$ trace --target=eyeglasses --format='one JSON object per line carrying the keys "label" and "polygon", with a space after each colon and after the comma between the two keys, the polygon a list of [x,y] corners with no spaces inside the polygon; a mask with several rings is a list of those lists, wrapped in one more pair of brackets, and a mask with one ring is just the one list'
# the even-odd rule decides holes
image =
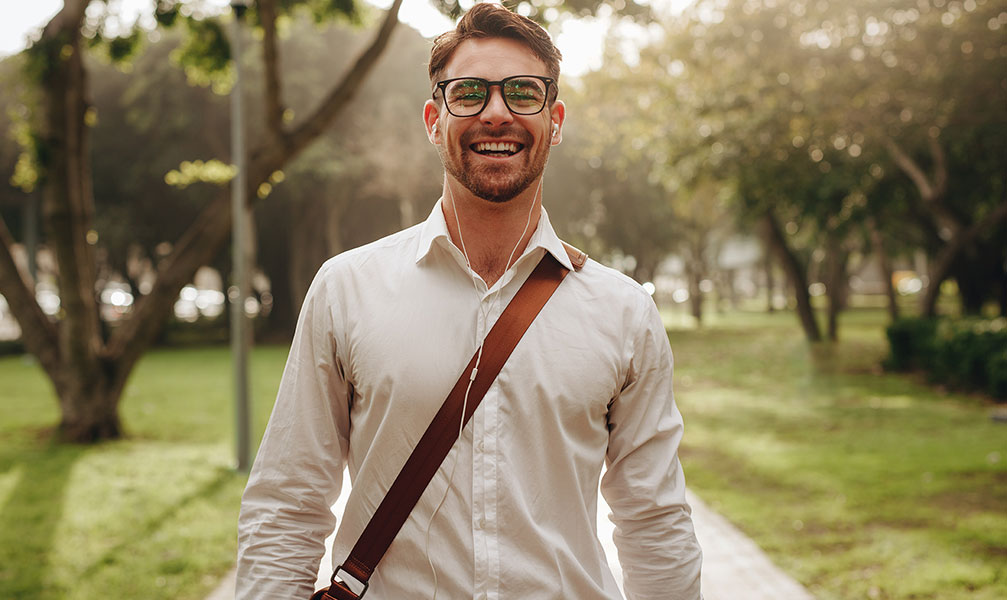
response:
{"label": "eyeglasses", "polygon": [[437,82],[436,86],[445,100],[445,106],[450,114],[457,117],[469,117],[477,115],[483,111],[489,102],[491,87],[500,86],[504,103],[511,112],[518,115],[533,115],[542,111],[546,104],[551,86],[555,86],[555,80],[551,78],[531,75],[517,75],[504,78],[499,81],[490,81],[483,78],[473,77],[454,78]]}

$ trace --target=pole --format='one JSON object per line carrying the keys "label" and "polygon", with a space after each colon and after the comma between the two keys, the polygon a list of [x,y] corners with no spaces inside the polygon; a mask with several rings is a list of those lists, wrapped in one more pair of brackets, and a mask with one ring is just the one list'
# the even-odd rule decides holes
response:
{"label": "pole", "polygon": [[231,92],[231,127],[232,159],[236,167],[236,173],[231,185],[232,199],[232,285],[228,291],[231,307],[230,315],[231,341],[235,387],[235,436],[237,471],[248,473],[251,467],[249,391],[248,378],[248,358],[251,335],[244,303],[249,296],[249,287],[245,247],[248,236],[247,194],[246,185],[247,169],[245,151],[241,66],[242,48],[242,23],[247,1],[233,0],[231,4],[235,14],[232,43],[235,74],[235,82]]}

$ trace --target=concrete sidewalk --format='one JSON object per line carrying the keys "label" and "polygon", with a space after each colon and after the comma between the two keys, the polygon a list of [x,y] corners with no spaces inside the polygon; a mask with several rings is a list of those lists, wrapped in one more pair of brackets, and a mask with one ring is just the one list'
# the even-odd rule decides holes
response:
{"label": "concrete sidewalk", "polygon": [[776,566],[754,542],[722,516],[712,510],[696,496],[688,493],[688,500],[693,509],[693,519],[698,539],[704,553],[702,587],[705,600],[814,600],[813,596],[799,583]]}
{"label": "concrete sidewalk", "polygon": [[[693,509],[693,518],[698,538],[704,553],[702,585],[705,600],[814,600],[813,596],[802,586],[776,566],[755,543],[723,517],[713,511],[701,500],[690,492],[687,498]],[[622,571],[617,559],[612,536],[613,525],[607,516],[610,511],[603,498],[599,497],[598,523],[599,535],[616,579],[621,585]],[[232,600],[234,596],[234,571],[222,580],[220,585],[206,600]],[[331,571],[330,567],[331,559],[328,552],[320,564],[318,586],[327,584]],[[347,480],[340,499],[345,499],[350,485]],[[340,502],[333,509],[336,514],[341,514],[343,506]],[[326,547],[331,548],[331,536],[326,542]]]}

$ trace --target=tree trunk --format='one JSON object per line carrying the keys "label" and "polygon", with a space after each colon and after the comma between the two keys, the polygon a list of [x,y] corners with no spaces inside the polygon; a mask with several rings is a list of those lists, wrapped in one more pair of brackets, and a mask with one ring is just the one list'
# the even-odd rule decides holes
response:
{"label": "tree trunk", "polygon": [[890,258],[885,247],[883,237],[876,221],[872,217],[868,223],[873,248],[878,258],[880,270],[884,279],[884,286],[888,302],[888,310],[890,321],[896,321],[899,317],[899,310],[897,300],[897,295],[893,279],[893,270]]}
{"label": "tree trunk", "polygon": [[827,336],[830,341],[838,341],[838,321],[839,315],[846,303],[845,299],[846,277],[846,268],[849,254],[843,250],[839,239],[835,233],[830,232],[827,237],[826,246],[825,282],[828,301],[828,313]]}
{"label": "tree trunk", "polygon": [[42,105],[40,131],[45,160],[40,162],[42,178],[42,211],[50,245],[55,253],[59,267],[58,277],[62,319],[59,335],[60,384],[56,385],[62,414],[58,432],[63,441],[84,443],[120,437],[122,432],[117,413],[118,395],[109,395],[110,371],[105,357],[96,286],[96,269],[93,226],[94,205],[90,177],[87,114],[87,81],[80,28],[87,1],[65,2],[63,9],[46,27],[36,51],[36,59],[44,60],[46,67],[42,77]]}
{"label": "tree trunk", "polygon": [[765,236],[764,243],[763,268],[764,268],[766,287],[767,309],[767,313],[775,313],[774,299],[775,291],[775,283],[773,271],[772,256],[772,246],[767,236]]}
{"label": "tree trunk", "polygon": [[941,284],[949,276],[953,263],[960,253],[988,228],[1001,224],[1007,220],[1007,201],[1000,204],[981,219],[967,228],[956,232],[938,254],[936,258],[931,264],[929,276],[929,282],[921,300],[921,314],[926,317],[936,317],[936,305]]}
{"label": "tree trunk", "polygon": [[776,254],[793,289],[797,304],[797,314],[807,340],[813,342],[821,341],[822,337],[811,304],[806,275],[804,266],[800,264],[798,257],[788,248],[784,235],[772,213],[768,210],[763,216],[763,225],[771,250]]}
{"label": "tree trunk", "polygon": [[121,389],[116,390],[110,389],[110,381],[105,373],[97,372],[85,378],[74,377],[66,392],[60,396],[61,419],[58,429],[58,436],[61,440],[76,443],[91,443],[121,437],[123,433],[118,412]]}
{"label": "tree trunk", "polygon": [[691,314],[696,320],[697,326],[702,326],[703,308],[703,293],[700,285],[703,275],[701,267],[693,260],[688,263],[687,270],[690,307]]}

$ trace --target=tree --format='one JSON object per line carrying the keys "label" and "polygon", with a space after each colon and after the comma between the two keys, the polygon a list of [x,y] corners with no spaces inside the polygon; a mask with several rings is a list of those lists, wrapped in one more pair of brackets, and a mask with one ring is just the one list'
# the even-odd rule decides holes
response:
{"label": "tree", "polygon": [[[983,276],[962,270],[954,273],[960,281],[996,281],[994,266],[981,256],[1002,254],[981,248],[1003,246],[1001,223],[1007,215],[1002,173],[1006,171],[1002,136],[992,133],[1003,129],[1007,99],[999,10],[993,2],[911,2],[907,0],[836,2],[698,1],[682,17],[665,23],[665,36],[641,53],[638,75],[629,76],[627,98],[645,101],[647,127],[635,126],[637,144],[652,156],[664,155],[670,179],[681,184],[706,176],[734,183],[740,211],[750,222],[760,220],[795,292],[799,317],[809,340],[821,338],[808,293],[806,254],[823,252],[828,276],[829,334],[833,338],[846,287],[844,266],[851,251],[862,246],[870,219],[880,231],[891,235],[905,227],[878,217],[895,214],[878,184],[891,172],[906,172],[922,194],[910,208],[933,256],[931,294],[967,251]],[[649,93],[633,81],[647,81]],[[948,202],[953,184],[955,203]],[[798,241],[811,247],[792,247]]]}
{"label": "tree", "polygon": [[[112,57],[128,55],[141,39],[138,32],[107,40],[101,26],[85,20],[85,11],[92,5],[111,12],[115,6],[89,0],[66,0],[62,9],[44,28],[40,38],[26,53],[28,77],[37,85],[41,100],[29,146],[42,194],[47,237],[59,263],[60,318],[52,323],[34,299],[34,282],[17,268],[11,252],[14,240],[5,222],[0,222],[0,288],[22,328],[25,347],[36,357],[55,388],[62,413],[57,435],[66,441],[89,442],[121,436],[118,403],[130,373],[171,314],[178,292],[201,266],[211,261],[228,239],[231,221],[229,197],[223,188],[211,196],[195,220],[156,264],[156,276],[149,292],[137,298],[130,313],[108,333],[101,326],[96,288],[94,203],[89,155],[89,127],[95,117],[88,101],[88,75],[83,58],[87,39],[104,40]],[[259,0],[250,14],[262,31],[263,119],[249,155],[246,183],[249,205],[267,192],[287,164],[312,145],[350,102],[384,50],[397,23],[401,0],[394,0],[371,41],[317,103],[304,111],[305,117],[292,119],[283,99],[277,26],[280,14],[306,6],[320,19],[338,16],[360,21],[361,15],[353,0]],[[178,0],[157,0],[157,20],[164,27],[183,20],[192,33],[182,55],[188,70],[203,76],[226,69],[230,52],[219,19],[186,17]],[[447,1],[438,4],[451,15],[461,12],[458,3]],[[572,3],[575,11],[595,9],[597,1]],[[537,17],[545,16],[545,9],[526,3]]]}
{"label": "tree", "polygon": [[[34,299],[34,283],[17,269],[10,251],[14,241],[5,223],[0,224],[0,288],[22,328],[25,347],[36,356],[54,386],[62,410],[58,433],[63,440],[85,442],[119,437],[122,433],[117,406],[129,374],[171,313],[177,295],[199,267],[210,261],[228,239],[231,207],[223,189],[201,212],[200,216],[159,263],[151,292],[138,298],[131,313],[106,338],[102,331],[96,294],[95,250],[92,243],[94,210],[88,148],[88,125],[87,74],[84,64],[84,14],[90,0],[67,0],[59,13],[46,25],[39,40],[28,50],[30,75],[38,84],[43,99],[34,149],[43,193],[43,211],[48,240],[59,262],[61,319],[51,323]],[[346,105],[386,45],[396,22],[401,0],[394,1],[372,42],[330,92],[305,119],[288,129],[284,125],[277,52],[275,0],[260,0],[257,6],[264,33],[266,136],[250,153],[247,186],[254,195],[269,177],[311,144]],[[162,16],[178,10],[175,4],[159,3]],[[340,8],[344,14],[353,10],[353,4]]]}

